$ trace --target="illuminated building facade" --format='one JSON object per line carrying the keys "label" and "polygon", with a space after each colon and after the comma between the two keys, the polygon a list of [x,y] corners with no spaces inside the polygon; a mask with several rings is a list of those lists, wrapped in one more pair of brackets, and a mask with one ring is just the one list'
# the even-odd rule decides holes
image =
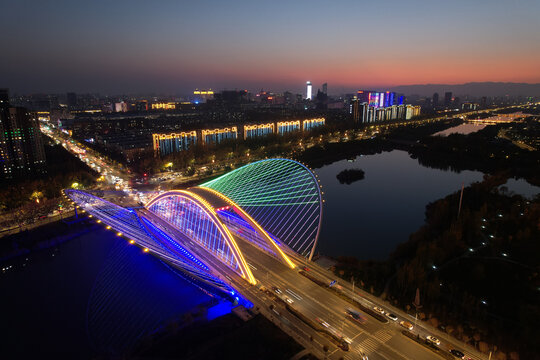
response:
{"label": "illuminated building facade", "polygon": [[277,133],[281,135],[292,132],[301,130],[301,124],[300,120],[295,120],[297,121],[287,121],[277,122]]}
{"label": "illuminated building facade", "polygon": [[312,83],[309,81],[307,81],[306,86],[307,84],[306,95],[306,99],[308,100],[312,100]]}
{"label": "illuminated building facade", "polygon": [[244,139],[266,136],[270,134],[273,134],[275,130],[275,126],[274,123],[267,123],[267,124],[245,125],[244,128]]}
{"label": "illuminated building facade", "polygon": [[325,119],[323,118],[314,118],[316,119],[311,119],[303,120],[302,123],[302,130],[304,131],[308,131],[313,129],[317,127],[324,126],[325,124]]}
{"label": "illuminated building facade", "polygon": [[415,117],[420,115],[420,111],[421,107],[419,106],[406,105],[406,109],[405,118],[407,120],[409,120]]}
{"label": "illuminated building facade", "polygon": [[476,103],[466,102],[461,105],[462,110],[478,110],[480,106]]}
{"label": "illuminated building facade", "polygon": [[214,95],[214,91],[210,89],[206,90],[201,90],[197,89],[193,91],[193,102],[197,104],[200,103],[204,103],[208,100],[209,100],[213,99]]}
{"label": "illuminated building facade", "polygon": [[189,149],[192,146],[196,144],[197,140],[197,135],[196,131],[189,131],[191,132],[186,132],[166,134],[152,134],[153,142],[153,148],[156,154],[164,155]]}
{"label": "illuminated building facade", "polygon": [[22,107],[10,107],[8,94],[7,90],[0,90],[0,173],[4,179],[11,179],[31,174],[43,174],[46,170],[46,159],[38,121],[35,116]]}
{"label": "illuminated building facade", "polygon": [[178,105],[174,102],[164,102],[160,103],[154,103],[151,105],[151,109],[154,110],[172,110],[176,109],[176,105]]}
{"label": "illuminated building facade", "polygon": [[368,103],[369,106],[378,108],[381,107],[387,107],[398,104],[402,104],[402,96],[401,100],[397,97],[395,92],[385,91],[387,92],[381,92],[365,90],[359,90],[357,93],[357,99],[362,103]]}
{"label": "illuminated building facade", "polygon": [[201,131],[202,135],[201,137],[204,144],[210,144],[212,143],[217,144],[223,141],[228,140],[237,140],[237,129],[236,125],[231,127],[218,129],[204,129]]}
{"label": "illuminated building facade", "polygon": [[350,105],[349,111],[355,123],[359,124],[362,123],[370,123],[383,121],[402,120],[409,120],[420,115],[421,106],[403,105],[394,105],[387,107],[379,107],[369,106],[369,104],[365,102],[361,103],[359,99],[353,99]]}

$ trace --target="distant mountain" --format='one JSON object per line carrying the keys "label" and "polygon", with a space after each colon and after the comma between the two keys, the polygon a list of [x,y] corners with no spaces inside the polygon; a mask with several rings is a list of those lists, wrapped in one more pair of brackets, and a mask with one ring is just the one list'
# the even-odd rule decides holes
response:
{"label": "distant mountain", "polygon": [[469,83],[455,85],[441,84],[408,85],[396,86],[390,90],[408,95],[432,96],[436,91],[439,95],[439,99],[443,98],[446,91],[451,91],[454,95],[461,96],[467,95],[476,97],[487,96],[491,97],[498,96],[540,96],[540,84],[516,83],[490,82],[473,82]]}

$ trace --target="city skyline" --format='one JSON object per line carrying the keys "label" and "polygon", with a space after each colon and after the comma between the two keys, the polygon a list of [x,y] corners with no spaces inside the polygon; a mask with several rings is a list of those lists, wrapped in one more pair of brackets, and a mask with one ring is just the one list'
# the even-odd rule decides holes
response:
{"label": "city skyline", "polygon": [[0,76],[13,93],[36,92],[83,92],[122,93],[151,92],[188,93],[196,88],[289,90],[302,93],[307,80],[312,81],[314,93],[327,81],[332,94],[364,88],[379,88],[403,85],[437,83],[457,84],[471,81],[540,82],[540,49],[532,44],[540,44],[540,26],[533,16],[540,11],[540,4],[533,2],[459,2],[436,4],[422,2],[408,3],[389,1],[383,5],[348,2],[325,4],[318,2],[268,5],[245,2],[221,3],[212,1],[192,4],[163,3],[149,8],[146,3],[106,2],[78,3],[58,2],[53,5],[32,1],[6,4],[1,17],[3,32],[16,35],[3,38],[8,50],[0,61]]}

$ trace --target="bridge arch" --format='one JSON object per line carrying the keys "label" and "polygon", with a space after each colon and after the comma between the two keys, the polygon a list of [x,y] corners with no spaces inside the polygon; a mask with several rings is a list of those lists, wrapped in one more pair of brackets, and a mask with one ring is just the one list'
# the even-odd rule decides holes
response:
{"label": "bridge arch", "polygon": [[178,230],[189,238],[195,241],[201,246],[211,253],[223,263],[243,277],[251,284],[255,284],[256,281],[244,257],[232,235],[225,225],[220,220],[212,206],[204,199],[198,195],[192,192],[184,190],[172,190],[157,196],[150,201],[145,207],[150,211],[171,224]]}
{"label": "bridge arch", "polygon": [[285,244],[296,252],[311,259],[318,241],[322,218],[322,193],[318,180],[311,170],[304,165],[296,161],[282,158],[275,158],[254,162],[234,170],[217,178],[199,185],[203,188],[209,188],[222,194],[239,206],[277,241]]}

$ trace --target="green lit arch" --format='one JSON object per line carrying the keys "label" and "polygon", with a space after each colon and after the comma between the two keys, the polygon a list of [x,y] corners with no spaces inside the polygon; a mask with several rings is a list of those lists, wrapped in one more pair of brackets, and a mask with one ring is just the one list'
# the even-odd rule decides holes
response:
{"label": "green lit arch", "polygon": [[294,160],[278,158],[257,161],[241,167],[210,181],[199,185],[221,193],[236,203],[244,210],[278,241],[285,244],[299,254],[312,258],[319,238],[322,216],[322,196],[318,180],[311,170],[304,165]]}

